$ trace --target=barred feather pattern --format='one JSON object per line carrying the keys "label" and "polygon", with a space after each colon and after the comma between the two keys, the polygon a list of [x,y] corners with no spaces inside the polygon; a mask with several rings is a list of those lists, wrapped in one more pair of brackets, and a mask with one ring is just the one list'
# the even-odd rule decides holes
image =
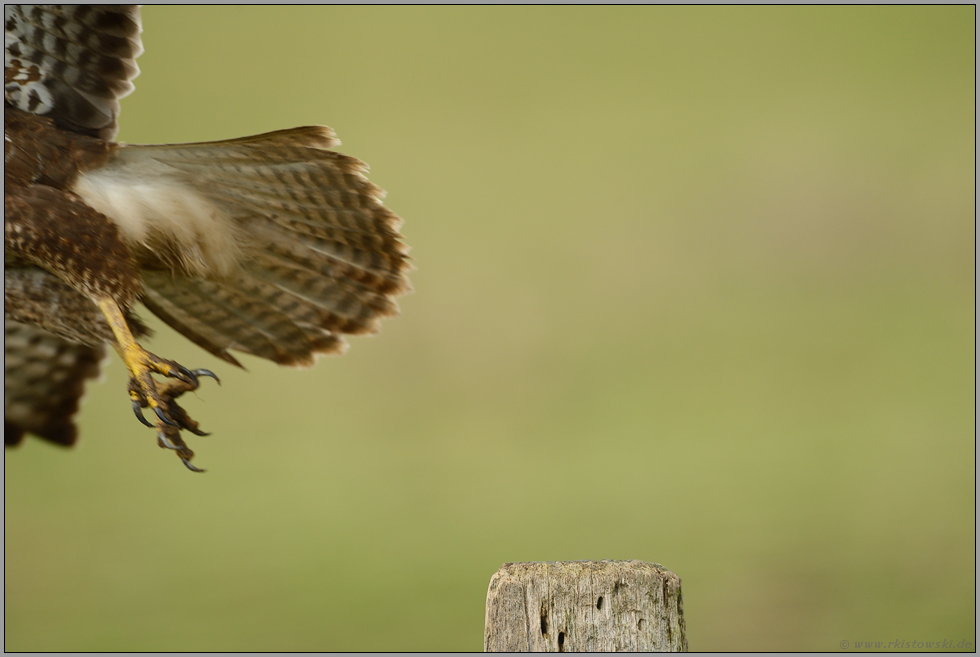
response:
{"label": "barred feather pattern", "polygon": [[[344,352],[343,334],[377,333],[381,319],[399,312],[394,297],[409,290],[407,249],[398,232],[401,220],[381,203],[384,192],[365,178],[366,165],[357,159],[326,149],[339,143],[327,127],[307,127],[221,142],[158,146],[122,146],[105,169],[140,170],[152,165],[159,173],[158,184],[204,200],[209,208],[209,234],[216,243],[189,263],[188,256],[209,240],[195,238],[191,244],[151,226],[135,252],[142,270],[143,302],[149,309],[193,341],[228,362],[238,364],[228,350],[241,351],[287,365],[309,366],[317,354]],[[233,251],[233,265],[227,266],[227,252]],[[214,234],[226,231],[220,240]]]}
{"label": "barred feather pattern", "polygon": [[74,415],[78,410],[87,379],[98,378],[106,352],[104,343],[96,346],[69,341],[36,327],[5,319],[4,328],[5,445],[20,443],[26,431],[53,442],[64,445],[73,445],[77,437]]}
{"label": "barred feather pattern", "polygon": [[134,60],[142,53],[140,14],[136,5],[4,5],[5,40],[5,101],[14,107],[53,118],[61,128],[112,141],[117,131],[118,101],[134,90],[132,81],[140,72]]}
{"label": "barred feather pattern", "polygon": [[[5,13],[5,246],[22,246],[5,257],[5,436],[16,443],[26,431],[65,445],[76,440],[73,419],[86,379],[97,376],[105,342],[115,341],[97,305],[83,291],[81,271],[94,273],[94,281],[124,283],[128,294],[111,296],[124,307],[127,323],[137,338],[148,333],[129,307],[136,294],[150,310],[191,340],[229,363],[240,365],[231,352],[238,351],[292,366],[311,366],[318,354],[341,353],[346,348],[345,335],[375,333],[383,318],[398,313],[395,297],[410,290],[408,250],[399,232],[401,220],[381,203],[385,193],[367,180],[365,163],[330,149],[340,144],[329,127],[313,126],[218,142],[139,147],[114,143],[120,99],[130,93],[139,70],[134,60],[142,51],[139,9],[135,6],[6,6]],[[114,238],[81,248],[82,238],[95,236],[94,227]],[[70,256],[87,267],[51,267]],[[15,252],[28,259],[20,263],[8,257]],[[125,276],[109,276],[126,265]]]}

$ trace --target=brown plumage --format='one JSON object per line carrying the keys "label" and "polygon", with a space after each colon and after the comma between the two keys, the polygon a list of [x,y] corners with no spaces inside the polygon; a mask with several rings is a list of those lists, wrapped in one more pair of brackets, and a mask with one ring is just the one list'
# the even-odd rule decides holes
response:
{"label": "brown plumage", "polygon": [[[311,365],[317,354],[343,352],[345,334],[376,333],[381,318],[398,313],[393,297],[408,290],[406,249],[397,230],[401,220],[381,204],[383,192],[365,179],[366,164],[328,149],[339,144],[329,127],[306,127],[220,142],[155,146],[113,144],[119,98],[130,91],[141,49],[137,8],[5,7],[5,353],[6,433],[18,441],[25,431],[66,444],[74,439],[73,415],[84,379],[93,376],[105,341],[117,347],[132,375],[129,394],[135,405],[154,409],[161,445],[175,449],[187,465],[193,453],[183,443],[178,429],[199,431],[175,401],[204,374],[155,357],[132,340],[146,332],[131,311],[136,300],[195,343],[229,363],[239,364],[230,351],[245,352],[286,365]],[[49,352],[61,354],[63,384],[27,385]],[[153,382],[151,372],[176,379],[166,384]],[[33,356],[31,344],[45,346]]]}
{"label": "brown plumage", "polygon": [[4,365],[6,379],[14,379],[16,385],[5,385],[5,416],[4,439],[6,445],[19,444],[26,431],[60,445],[73,445],[78,432],[71,417],[75,414],[87,379],[97,377],[105,354],[105,347],[101,344],[97,346],[65,340],[34,326],[24,324],[5,318],[4,329],[5,356]]}

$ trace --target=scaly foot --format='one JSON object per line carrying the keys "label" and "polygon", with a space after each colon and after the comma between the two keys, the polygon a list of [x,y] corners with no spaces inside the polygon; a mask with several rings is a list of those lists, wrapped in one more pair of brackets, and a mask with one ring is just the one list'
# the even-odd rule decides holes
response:
{"label": "scaly foot", "polygon": [[[206,435],[176,402],[177,397],[190,390],[195,390],[199,384],[199,377],[208,376],[218,380],[214,373],[204,369],[190,370],[175,362],[161,358],[145,350],[135,341],[119,306],[112,299],[103,299],[98,303],[117,339],[117,349],[130,372],[129,394],[137,417],[144,425],[157,428],[159,446],[174,450],[188,468],[196,472],[204,472],[190,463],[194,453],[186,445],[180,435],[180,430],[185,429],[197,435]],[[148,422],[140,410],[147,407],[151,408],[156,416],[155,424]],[[162,375],[172,380],[158,384],[153,378],[154,373]]]}
{"label": "scaly foot", "polygon": [[[150,378],[154,386],[155,397],[147,396],[135,377],[130,379],[129,389],[135,415],[146,426],[157,428],[158,443],[160,447],[175,451],[186,467],[195,472],[205,472],[190,463],[194,453],[181,438],[180,430],[186,430],[200,436],[208,436],[207,432],[200,430],[199,426],[176,401],[179,396],[198,387],[198,376],[210,376],[220,383],[217,377],[208,370],[198,370],[188,371],[181,367],[182,377],[164,382],[157,382]],[[157,414],[157,421],[155,425],[146,420],[141,409],[152,406]],[[155,406],[151,399],[155,399]]]}

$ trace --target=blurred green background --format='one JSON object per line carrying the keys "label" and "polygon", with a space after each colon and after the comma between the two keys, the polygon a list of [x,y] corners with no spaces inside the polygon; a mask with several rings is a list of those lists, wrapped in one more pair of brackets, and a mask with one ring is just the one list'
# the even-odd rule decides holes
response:
{"label": "blurred green background", "polygon": [[215,359],[154,320],[153,352],[221,374],[222,387],[207,383],[185,406],[214,436],[191,441],[206,475],[191,475],[136,422],[129,409],[124,368],[114,355],[103,384],[89,386],[77,448],[64,450],[33,440],[5,453],[5,649],[14,650],[481,650],[487,583],[502,562],[538,560],[637,559],[661,563],[681,576],[691,650],[836,650],[842,641],[975,640],[975,123],[975,7],[894,8],[462,7],[144,8],[142,75],[123,106],[121,140],[137,143],[223,139],[305,124],[330,124],[345,143],[340,150],[368,161],[413,250],[415,291],[377,338],[353,338],[350,353],[295,372],[244,356],[245,373]]}

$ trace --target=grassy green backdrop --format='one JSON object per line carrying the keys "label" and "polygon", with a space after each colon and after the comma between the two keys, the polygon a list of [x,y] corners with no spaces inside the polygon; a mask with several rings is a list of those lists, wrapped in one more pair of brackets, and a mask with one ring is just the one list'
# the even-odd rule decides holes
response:
{"label": "grassy green backdrop", "polygon": [[974,7],[736,8],[583,7],[147,8],[138,92],[123,101],[121,141],[170,142],[221,139],[306,124],[330,124],[345,143],[340,149],[369,162],[414,251],[413,292],[378,337],[353,339],[349,354],[298,372],[244,357],[249,373],[236,371],[160,325],[151,350],[221,374],[222,387],[207,382],[186,407],[213,436],[192,441],[205,475],[188,473],[131,415],[118,358],[84,400],[79,446],[66,451],[33,440],[5,454],[5,649],[14,650],[480,650],[488,579],[506,561],[628,558],[659,562],[681,575],[691,649],[837,650],[843,641],[975,640]]}

